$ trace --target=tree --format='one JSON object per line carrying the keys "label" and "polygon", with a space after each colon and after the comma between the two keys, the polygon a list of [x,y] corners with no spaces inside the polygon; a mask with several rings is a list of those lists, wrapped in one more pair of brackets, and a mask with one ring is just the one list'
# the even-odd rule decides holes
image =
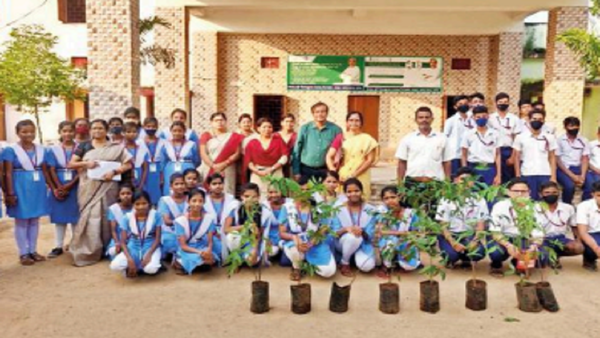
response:
{"label": "tree", "polygon": [[86,98],[81,87],[84,77],[83,71],[73,67],[65,60],[52,51],[57,42],[58,38],[50,33],[46,32],[41,25],[23,25],[12,30],[10,34],[11,39],[5,43],[6,50],[0,56],[0,92],[4,97],[7,103],[16,106],[19,111],[33,114],[37,125],[40,141],[43,142],[43,136],[41,128],[39,114],[52,104],[54,99],[61,99],[67,102]]}
{"label": "tree", "polygon": [[161,63],[167,68],[173,68],[175,64],[175,50],[171,48],[166,48],[153,43],[146,46],[147,41],[146,37],[155,27],[160,26],[168,29],[172,28],[171,24],[163,18],[156,16],[151,16],[151,17],[140,19],[139,24],[139,31],[142,48],[141,46],[140,55],[142,64],[150,64],[154,66]]}
{"label": "tree", "polygon": [[[570,29],[559,35],[558,34],[557,40],[563,42],[572,52],[576,54],[579,59],[581,65],[586,69],[589,79],[594,79],[600,76],[600,38],[593,33],[586,30],[577,28],[578,29]],[[590,13],[595,16],[600,16],[600,0],[591,0],[591,5]]]}

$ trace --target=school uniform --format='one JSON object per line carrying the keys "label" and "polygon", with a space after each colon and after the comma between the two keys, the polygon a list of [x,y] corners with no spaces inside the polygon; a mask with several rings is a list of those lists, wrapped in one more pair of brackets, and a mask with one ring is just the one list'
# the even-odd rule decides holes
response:
{"label": "school uniform", "polygon": [[[107,211],[107,219],[109,223],[115,222],[115,231],[117,236],[117,240],[121,241],[121,231],[123,227],[121,222],[125,219],[125,215],[131,212],[133,208],[125,209],[122,208],[119,203],[115,203],[109,207]],[[116,244],[114,240],[111,235],[111,239],[107,247],[106,256],[112,261],[116,256],[116,250],[115,248]]]}
{"label": "school uniform", "polygon": [[[577,206],[576,217],[576,221],[577,225],[587,225],[588,229],[588,233],[599,246],[600,244],[600,208],[594,198],[582,202]],[[583,258],[584,256],[584,262],[595,262],[598,258],[595,252],[583,241],[584,249]]]}
{"label": "school uniform", "polygon": [[226,259],[228,251],[226,246],[222,244],[225,238],[224,227],[225,218],[232,213],[231,212],[239,207],[240,203],[232,194],[225,194],[223,200],[219,202],[213,200],[207,192],[206,196],[206,200],[204,205],[204,209],[207,213],[212,215],[215,219],[216,235],[213,239],[213,248],[220,256],[224,260]]}
{"label": "school uniform", "polygon": [[265,208],[269,209],[273,216],[272,222],[268,236],[270,242],[271,248],[271,257],[276,256],[280,251],[280,245],[282,241],[280,237],[279,231],[279,227],[281,223],[280,220],[280,216],[284,207],[282,206],[277,210],[273,209],[268,200],[261,203]]}
{"label": "school uniform", "polygon": [[565,255],[565,246],[574,241],[573,239],[567,238],[567,234],[576,226],[575,222],[576,218],[575,208],[569,204],[558,202],[556,210],[552,211],[548,210],[546,206],[538,205],[536,207],[536,217],[540,223],[544,234],[544,240],[542,249],[543,253],[540,258],[542,261],[544,266],[548,264],[549,262],[548,250],[545,248],[551,248],[560,257]]}
{"label": "school uniform", "polygon": [[592,170],[591,167],[592,166],[600,170],[600,140],[595,140],[589,143],[590,161],[589,159],[590,167],[586,176],[586,180],[584,186],[582,200],[586,200],[592,198],[592,186],[595,182],[600,181],[600,175]]}
{"label": "school uniform", "polygon": [[[260,224],[256,225],[262,231],[262,236],[258,242],[258,248],[246,247],[252,245],[248,243],[242,248],[244,258],[248,258],[250,255],[252,250],[257,249],[258,264],[263,261],[263,257],[267,258],[273,256],[273,251],[270,251],[266,243],[268,242],[270,230],[274,222],[273,215],[269,209],[261,205],[260,208]],[[242,247],[241,239],[242,239],[240,234],[236,232],[230,232],[224,236],[222,242],[224,242],[222,245],[226,247],[227,251],[223,259],[226,260],[229,253]],[[237,208],[231,211],[228,217],[231,217],[233,221],[231,226],[236,226],[243,225],[247,221],[241,218],[241,208],[245,208],[243,204],[239,204]],[[225,230],[223,226],[223,234]]]}
{"label": "school uniform", "polygon": [[[520,119],[521,124],[520,129],[520,133],[527,133],[531,134],[533,130],[531,127],[530,122],[522,118],[523,119]],[[555,135],[556,128],[549,123],[545,122],[540,130],[541,133]]]}
{"label": "school uniform", "polygon": [[200,160],[196,143],[188,141],[181,145],[174,146],[172,142],[166,142],[165,146],[162,149],[161,157],[164,179],[163,196],[167,196],[170,195],[170,185],[167,183],[170,182],[170,177],[175,173],[182,173],[187,169],[194,169],[200,165]]}
{"label": "school uniform", "polygon": [[540,201],[539,189],[542,184],[549,182],[552,174],[552,170],[549,159],[549,155],[557,149],[556,141],[553,135],[540,133],[536,137],[532,134],[521,134],[516,137],[513,146],[514,149],[520,152],[520,159],[515,159],[521,162],[521,176],[528,183],[531,198]]}
{"label": "school uniform", "polygon": [[[186,129],[185,138],[186,140],[197,144],[199,140],[197,133],[192,129],[188,128]],[[172,140],[172,136],[169,127],[165,127],[167,128],[163,128],[158,134],[157,137],[167,141],[171,141]]]}
{"label": "school uniform", "polygon": [[[77,223],[79,218],[79,209],[77,197],[78,191],[78,183],[70,191],[65,200],[58,200],[50,190],[49,197],[50,221],[55,224],[60,225],[70,224],[74,227]],[[78,144],[75,144],[72,149],[66,149],[61,145],[56,145],[49,148],[46,154],[49,166],[54,168],[59,181],[62,186],[73,181],[77,175],[77,170],[67,169],[67,166],[71,159]]]}
{"label": "school uniform", "polygon": [[[163,196],[160,178],[163,170],[161,158],[162,151],[165,146],[166,142],[165,140],[159,138],[154,142],[148,142],[144,139],[139,139],[138,142],[140,149],[145,148],[143,151],[147,153],[148,173],[147,171],[146,181],[144,185],[144,190],[147,191],[150,196],[152,205],[157,205],[160,198]],[[169,183],[165,181],[165,186]]]}
{"label": "school uniform", "polygon": [[[443,199],[438,207],[437,212],[436,220],[448,224],[448,230],[451,234],[453,239],[466,247],[470,244],[475,237],[476,227],[478,223],[489,219],[489,211],[486,201],[482,199],[475,200],[471,199],[466,200],[465,205],[460,206],[455,202]],[[466,250],[462,252],[457,252],[443,235],[438,235],[438,243],[442,256],[446,258],[449,263],[454,264],[459,261],[468,262],[475,262],[485,258],[485,249],[481,243],[478,243],[476,250],[470,252]]]}
{"label": "school uniform", "polygon": [[502,183],[505,183],[511,180],[515,176],[514,167],[507,164],[507,161],[512,155],[513,148],[512,148],[514,136],[520,133],[520,127],[521,123],[519,119],[515,114],[508,113],[502,118],[499,113],[496,112],[491,114],[488,123],[489,127],[493,128],[498,132],[499,136],[498,143],[499,141],[501,160],[501,171]]}
{"label": "school uniform", "polygon": [[465,134],[472,130],[476,129],[476,124],[469,113],[467,113],[464,119],[458,111],[454,115],[447,119],[444,125],[444,133],[447,138],[447,145],[450,149],[452,153],[451,166],[451,173],[453,177],[461,166],[461,146],[463,142]]}
{"label": "school uniform", "polygon": [[[391,268],[396,261],[401,268],[407,271],[411,271],[415,270],[421,265],[420,254],[417,247],[413,246],[405,239],[400,236],[386,235],[380,238],[378,243],[380,251],[383,253],[390,246],[396,253],[392,259],[386,259],[382,253],[382,263],[386,268]],[[391,224],[381,216],[379,216],[377,222],[383,224],[386,230],[403,232],[416,231],[414,225],[418,220],[418,216],[412,209],[406,208],[403,213],[402,218]],[[385,214],[390,210],[385,206],[380,206],[378,210],[380,214]]]}
{"label": "school uniform", "polygon": [[[344,194],[338,194],[336,197],[335,201],[333,202],[333,206],[340,206],[347,202],[348,200],[347,196]],[[318,203],[323,203],[327,200],[324,196],[317,192],[314,192],[312,196],[315,202]]]}
{"label": "school uniform", "polygon": [[[184,236],[187,245],[197,250],[204,251],[208,249],[209,241],[208,237],[211,233],[214,237],[216,230],[214,216],[203,212],[202,220],[191,220],[185,215],[181,216],[174,220],[176,234],[178,238]],[[199,254],[184,251],[179,245],[176,254],[176,259],[186,273],[191,274],[194,269],[205,264],[203,259]],[[220,262],[220,254],[216,254],[213,247],[212,253],[215,264]]]}
{"label": "school uniform", "polygon": [[[163,196],[158,203],[157,211],[164,221],[164,216],[168,216],[172,221],[186,213],[188,209],[188,204],[186,199],[182,202],[178,203],[170,196]],[[170,226],[163,222],[162,224],[161,239],[162,250],[163,254],[173,254],[177,251],[178,241],[174,225]]]}
{"label": "school uniform", "polygon": [[[556,152],[557,158],[566,167],[576,175],[581,175],[581,166],[582,156],[590,156],[590,149],[588,140],[584,137],[578,136],[572,141],[565,135],[563,135],[557,139],[558,147]],[[571,204],[575,193],[576,188],[575,184],[561,169],[557,168],[557,181],[562,187],[562,201]],[[589,198],[592,196],[584,196],[583,199]]]}
{"label": "school uniform", "polygon": [[[150,210],[146,220],[142,222],[137,220],[135,214],[135,210],[125,215],[121,223],[124,231],[128,239],[126,244],[129,253],[135,262],[138,271],[142,271],[147,274],[156,274],[161,266],[161,251],[160,244],[152,254],[150,261],[145,267],[142,267],[142,261],[153,245],[156,239],[156,231],[162,225],[162,220],[160,216],[154,209]],[[120,252],[109,265],[112,271],[126,271],[128,266],[127,257],[124,252]]]}
{"label": "school uniform", "polygon": [[375,268],[376,262],[374,249],[372,243],[374,237],[377,218],[370,214],[375,210],[370,204],[364,204],[361,212],[357,213],[350,212],[347,206],[343,206],[336,217],[332,220],[332,229],[336,232],[340,230],[344,227],[353,226],[359,226],[363,231],[363,235],[358,237],[351,233],[342,234],[338,239],[336,243],[336,250],[342,254],[341,265],[349,265],[353,256],[358,269],[364,272],[368,272]]}
{"label": "school uniform", "polygon": [[[329,278],[335,275],[336,269],[336,262],[328,239],[311,247],[305,253],[301,253],[293,240],[289,241],[282,241],[282,245],[285,255],[291,262],[294,269],[301,269],[301,265],[304,260],[317,267],[316,273],[322,277]],[[318,231],[321,225],[313,223],[311,212],[303,213],[298,210],[293,200],[288,200],[282,207],[279,217],[279,223],[285,226],[288,233],[298,236],[300,240],[304,243],[308,242],[308,231]]]}
{"label": "school uniform", "polygon": [[497,174],[496,157],[500,147],[498,131],[487,127],[487,130],[481,133],[476,129],[468,131],[462,142],[461,149],[467,149],[467,158],[468,166],[474,170],[475,175],[479,177],[479,181],[491,186]]}
{"label": "school uniform", "polygon": [[141,182],[142,177],[143,173],[143,167],[145,162],[146,164],[149,160],[149,153],[147,148],[139,145],[140,144],[136,143],[135,148],[131,148],[125,147],[132,157],[131,161],[132,165],[133,177],[135,187],[140,187],[145,191],[145,182]]}

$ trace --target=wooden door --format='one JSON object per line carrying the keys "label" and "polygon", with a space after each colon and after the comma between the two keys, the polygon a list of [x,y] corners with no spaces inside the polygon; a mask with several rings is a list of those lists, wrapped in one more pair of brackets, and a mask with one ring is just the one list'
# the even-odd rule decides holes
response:
{"label": "wooden door", "polygon": [[364,122],[363,131],[369,134],[378,141],[379,127],[379,116],[380,98],[379,96],[365,95],[352,95],[348,97],[348,111],[357,111],[362,113],[364,117]]}

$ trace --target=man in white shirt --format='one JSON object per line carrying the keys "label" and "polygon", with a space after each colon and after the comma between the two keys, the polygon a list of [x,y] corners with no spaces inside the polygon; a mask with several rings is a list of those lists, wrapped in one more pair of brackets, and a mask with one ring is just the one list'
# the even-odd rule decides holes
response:
{"label": "man in white shirt", "polygon": [[462,157],[461,162],[462,166],[467,166],[473,169],[476,176],[478,176],[480,181],[489,185],[499,185],[501,181],[500,151],[499,149],[498,134],[495,130],[488,128],[489,114],[486,106],[475,106],[473,109],[473,119],[477,125],[476,129],[468,131],[463,139],[461,146],[462,150]]}
{"label": "man in white shirt", "polygon": [[469,103],[472,112],[473,108],[477,106],[481,106],[485,105],[485,97],[483,94],[479,92],[475,92],[469,96]]}
{"label": "man in white shirt", "polygon": [[588,170],[590,149],[588,139],[578,135],[581,123],[577,117],[568,117],[562,122],[567,133],[558,138],[557,161],[558,170],[557,175],[558,183],[563,187],[562,196],[562,201],[571,204],[577,187],[583,188]]}
{"label": "man in white shirt", "polygon": [[[534,110],[545,110],[542,108],[536,108],[541,105],[533,106],[530,100],[525,99],[521,99],[518,104],[519,108],[519,114],[521,126],[520,127],[520,133],[531,133],[532,129],[530,125],[529,113]],[[548,133],[553,134],[555,133],[555,129],[552,125],[548,123],[544,123],[544,124],[541,130],[542,133]]]}
{"label": "man in white shirt", "polygon": [[444,125],[444,133],[448,140],[448,146],[453,154],[451,162],[451,174],[453,177],[461,166],[461,146],[465,133],[475,128],[475,124],[470,115],[470,109],[468,97],[463,95],[459,95],[454,98],[453,103],[456,112],[454,115],[447,119]]}
{"label": "man in white shirt", "polygon": [[597,134],[597,139],[589,143],[590,153],[589,167],[585,181],[583,194],[582,199],[585,200],[591,198],[591,188],[594,183],[600,181],[600,127],[598,127]]}
{"label": "man in white shirt", "polygon": [[349,58],[348,61],[348,67],[344,70],[340,76],[344,84],[359,84],[361,83],[360,79],[361,75],[360,69],[356,64],[357,62],[355,58]]}
{"label": "man in white shirt", "polygon": [[502,171],[501,175],[503,184],[509,181],[515,176],[514,167],[514,159],[512,156],[512,145],[515,137],[520,131],[520,122],[518,117],[514,114],[508,112],[510,105],[510,98],[508,94],[504,93],[500,93],[496,95],[495,100],[497,111],[490,116],[489,126],[499,132],[499,137],[501,157],[501,167]]}
{"label": "man in white shirt", "polygon": [[576,219],[577,223],[577,234],[582,241],[584,246],[583,261],[583,267],[592,271],[597,271],[596,261],[600,255],[600,182],[597,182],[592,185],[592,198],[579,204],[577,208],[577,215]]}

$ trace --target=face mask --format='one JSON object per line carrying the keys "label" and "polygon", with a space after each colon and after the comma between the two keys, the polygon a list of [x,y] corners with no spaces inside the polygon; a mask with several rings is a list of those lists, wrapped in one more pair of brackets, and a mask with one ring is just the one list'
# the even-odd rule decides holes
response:
{"label": "face mask", "polygon": [[487,125],[488,119],[486,118],[478,118],[480,119],[476,119],[476,124],[480,127],[485,127]]}
{"label": "face mask", "polygon": [[156,134],[157,130],[155,129],[144,129],[146,134],[150,136],[154,136]]}
{"label": "face mask", "polygon": [[123,127],[119,126],[114,126],[116,127],[111,127],[110,129],[110,133],[113,134],[121,134],[123,129]]}
{"label": "face mask", "polygon": [[86,134],[90,131],[89,130],[88,126],[84,125],[80,126],[77,126],[76,129],[76,133],[81,134]]}
{"label": "face mask", "polygon": [[457,110],[462,113],[464,113],[468,112],[470,108],[469,105],[461,105],[457,107]]}
{"label": "face mask", "polygon": [[572,136],[577,136],[579,132],[579,129],[569,129],[571,130],[567,130],[567,133]]}
{"label": "face mask", "polygon": [[507,111],[509,108],[509,104],[498,104],[497,107],[499,111]]}
{"label": "face mask", "polygon": [[542,197],[543,201],[547,203],[548,204],[555,204],[558,200],[559,196],[557,195],[547,195]]}
{"label": "face mask", "polygon": [[530,124],[532,128],[532,129],[536,130],[540,130],[544,124],[544,122],[540,121],[531,121]]}

